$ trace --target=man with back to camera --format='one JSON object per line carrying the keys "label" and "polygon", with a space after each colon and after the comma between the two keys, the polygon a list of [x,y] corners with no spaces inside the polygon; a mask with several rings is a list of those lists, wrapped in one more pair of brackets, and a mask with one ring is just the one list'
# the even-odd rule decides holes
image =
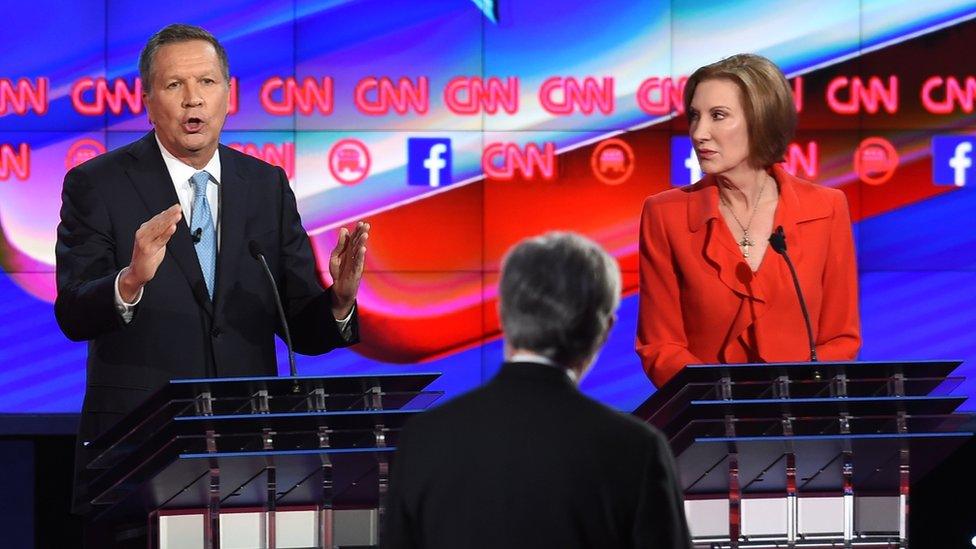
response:
{"label": "man with back to camera", "polygon": [[666,439],[653,428],[584,396],[576,387],[609,335],[619,303],[620,273],[615,261],[595,243],[571,233],[552,233],[523,241],[510,251],[504,261],[499,290],[499,309],[505,341],[505,364],[488,384],[410,420],[400,435],[391,478],[381,545],[385,548],[661,548],[690,548],[691,544],[673,460]]}
{"label": "man with back to camera", "polygon": [[65,176],[56,251],[58,294],[54,309],[61,330],[72,340],[89,340],[86,391],[79,429],[74,510],[83,514],[89,510],[84,466],[90,458],[83,447],[172,378],[276,375],[275,333],[281,331],[269,281],[249,251],[252,241],[264,253],[278,286],[297,353],[320,354],[358,342],[355,301],[363,270],[369,225],[360,221],[352,235],[344,227],[328,264],[334,284],[326,290],[319,281],[312,249],[298,214],[296,200],[283,170],[218,144],[228,107],[230,77],[226,51],[208,31],[191,25],[169,25],[152,36],[140,55],[139,69],[144,88],[143,99],[154,130],[137,141],[80,165]]}

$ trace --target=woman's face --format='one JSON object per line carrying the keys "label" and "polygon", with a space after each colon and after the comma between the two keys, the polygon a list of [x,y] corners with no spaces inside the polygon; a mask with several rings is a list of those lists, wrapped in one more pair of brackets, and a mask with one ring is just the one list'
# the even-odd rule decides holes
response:
{"label": "woman's face", "polygon": [[700,82],[695,89],[689,114],[689,132],[701,168],[704,173],[715,175],[727,174],[749,167],[749,149],[748,126],[739,88],[735,83],[726,79],[711,79]]}

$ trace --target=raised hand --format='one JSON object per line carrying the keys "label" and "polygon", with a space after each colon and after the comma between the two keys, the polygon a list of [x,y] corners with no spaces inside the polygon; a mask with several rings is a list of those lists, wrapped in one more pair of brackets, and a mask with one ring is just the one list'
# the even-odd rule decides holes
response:
{"label": "raised hand", "polygon": [[180,204],[175,204],[141,225],[136,233],[131,260],[129,266],[125,268],[119,280],[119,291],[123,301],[128,303],[134,301],[140,289],[154,277],[158,268],[165,256],[165,248],[170,239],[175,232],[182,215]]}
{"label": "raised hand", "polygon": [[348,316],[355,302],[364,267],[366,247],[370,226],[368,222],[359,221],[352,235],[347,228],[340,228],[338,241],[330,256],[329,269],[333,282],[332,290],[333,294],[332,310],[336,319],[342,319]]}

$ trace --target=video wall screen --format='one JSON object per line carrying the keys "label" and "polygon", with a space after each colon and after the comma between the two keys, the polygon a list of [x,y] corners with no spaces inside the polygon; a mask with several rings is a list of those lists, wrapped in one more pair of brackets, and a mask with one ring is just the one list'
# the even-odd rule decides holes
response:
{"label": "video wall screen", "polygon": [[786,156],[786,167],[797,175],[846,192],[855,224],[864,344],[860,359],[962,359],[960,394],[976,396],[976,193],[975,115],[976,85],[976,1],[843,0],[714,2],[631,0],[569,3],[544,0],[334,0],[178,2],[156,5],[108,0],[41,1],[25,4],[6,14],[6,30],[0,39],[0,275],[0,413],[77,412],[83,398],[86,348],[63,337],[54,322],[54,247],[62,181],[67,168],[139,138],[148,130],[136,60],[149,35],[172,21],[198,24],[213,32],[228,50],[232,75],[231,110],[221,142],[285,169],[323,270],[339,227],[367,218],[373,226],[360,303],[362,344],[321,357],[298,357],[299,372],[307,375],[435,371],[444,373],[432,388],[453,396],[486,381],[501,363],[502,348],[496,311],[498,270],[505,250],[523,237],[554,229],[575,230],[601,242],[620,262],[625,290],[617,326],[582,388],[586,393],[621,410],[632,410],[653,392],[634,351],[637,308],[637,244],[640,208],[644,197],[700,177],[680,99],[685,80],[696,68],[737,52],[757,52],[779,63],[792,83],[801,126]]}

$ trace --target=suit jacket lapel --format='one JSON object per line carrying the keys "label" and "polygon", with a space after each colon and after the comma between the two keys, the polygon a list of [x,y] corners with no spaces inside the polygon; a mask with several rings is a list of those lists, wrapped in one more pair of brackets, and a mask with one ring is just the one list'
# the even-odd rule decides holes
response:
{"label": "suit jacket lapel", "polygon": [[[776,213],[774,227],[783,226],[787,244],[787,251],[802,281],[802,264],[804,256],[804,242],[800,235],[801,226],[805,223],[827,217],[831,214],[830,205],[822,201],[818,194],[806,193],[800,194],[799,184],[794,176],[785,171],[780,163],[773,166],[773,175],[778,184],[780,200]],[[789,270],[784,258],[777,257],[776,252],[770,248],[766,255],[772,254],[768,264],[764,257],[764,263],[759,272],[758,281],[765,290],[767,298],[767,306],[759,310],[755,318],[757,322],[764,312],[784,299],[790,302],[784,306],[794,308],[799,316],[800,311]],[[766,346],[764,340],[773,336],[769,330],[758,330],[757,335],[760,355]]]}
{"label": "suit jacket lapel", "polygon": [[240,259],[244,252],[245,223],[249,184],[244,175],[239,171],[240,167],[226,147],[220,145],[219,150],[221,164],[220,201],[220,248],[218,256],[215,301],[218,307],[222,307],[226,296],[230,292]]}
{"label": "suit jacket lapel", "polygon": [[[137,160],[125,169],[127,174],[144,203],[151,218],[179,201],[153,132],[150,132],[132,146],[130,153]],[[203,309],[212,316],[213,308],[207,292],[206,287],[186,220],[178,224],[176,232],[167,245],[167,255],[174,260],[186,278],[192,289],[195,298]]]}
{"label": "suit jacket lapel", "polygon": [[707,263],[716,270],[719,278],[730,290],[741,297],[753,300],[764,301],[762,289],[755,282],[755,277],[742,258],[741,252],[736,245],[730,232],[719,215],[718,206],[719,201],[717,184],[712,176],[708,176],[699,184],[703,187],[689,192],[688,210],[689,228],[696,238],[701,238],[703,243],[703,252]]}
{"label": "suit jacket lapel", "polygon": [[783,216],[776,222],[783,225],[787,243],[787,250],[793,263],[799,268],[802,260],[804,246],[799,234],[801,224],[812,221],[829,217],[831,213],[831,205],[823,200],[818,194],[806,193],[800,198],[795,178],[783,169],[781,165],[777,164],[773,168],[774,176],[780,184],[780,194]]}

